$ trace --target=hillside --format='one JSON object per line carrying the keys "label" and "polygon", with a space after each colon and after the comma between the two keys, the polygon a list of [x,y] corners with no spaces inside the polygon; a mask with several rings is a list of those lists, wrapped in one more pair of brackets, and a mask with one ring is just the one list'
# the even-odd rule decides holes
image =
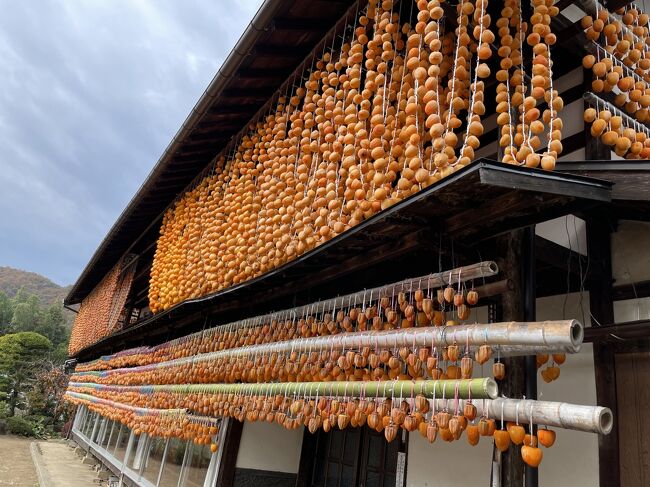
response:
{"label": "hillside", "polygon": [[0,292],[6,293],[9,297],[13,297],[22,286],[27,294],[36,294],[39,298],[41,305],[47,305],[57,303],[61,303],[68,291],[70,286],[63,287],[53,282],[47,278],[39,274],[25,271],[4,266],[0,266]]}

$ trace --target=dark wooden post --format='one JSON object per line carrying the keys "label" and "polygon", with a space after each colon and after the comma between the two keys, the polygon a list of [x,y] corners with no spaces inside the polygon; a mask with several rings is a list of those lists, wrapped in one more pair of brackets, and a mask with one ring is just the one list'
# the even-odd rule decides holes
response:
{"label": "dark wooden post", "polygon": [[[612,410],[614,420],[611,433],[607,436],[599,435],[599,472],[600,486],[614,486],[620,484],[620,466],[617,415],[617,391],[614,350],[612,344],[602,341],[594,341],[593,350],[597,399],[598,405],[607,407]],[[590,309],[593,326],[614,324],[612,293],[612,283],[610,227],[607,220],[603,221],[602,216],[597,221],[595,217],[587,220],[587,242],[590,265],[590,271],[588,276]]]}
{"label": "dark wooden post", "polygon": [[243,427],[243,423],[232,418],[229,418],[227,428],[222,446],[223,452],[218,471],[215,487],[231,487],[234,483],[236,465],[239,448]]}
{"label": "dark wooden post", "polygon": [[[523,285],[521,267],[523,246],[525,238],[525,230],[516,230],[498,238],[496,247],[498,256],[497,261],[503,278],[510,279],[514,284],[514,291],[503,294],[501,306],[502,320],[524,321],[524,300],[522,295]],[[525,390],[526,366],[525,357],[509,357],[501,359],[506,369],[506,378],[499,382],[500,393],[508,397],[517,398],[521,397]],[[517,448],[511,445],[508,451],[503,453],[501,459],[501,487],[521,487],[524,476],[524,463]]]}
{"label": "dark wooden post", "polygon": [[[531,226],[523,229],[522,256],[520,266],[522,288],[523,308],[523,317],[525,321],[536,321],[536,266],[535,243],[535,226]],[[526,374],[525,383],[525,394],[527,399],[537,399],[537,367],[535,355],[530,355],[525,357],[525,370]],[[525,487],[538,487],[538,469],[526,466],[525,471]],[[536,434],[534,427],[530,434]]]}
{"label": "dark wooden post", "polygon": [[301,452],[295,487],[308,487],[311,485],[314,466],[317,450],[318,436],[318,432],[314,434],[310,433],[308,429],[304,428]]}

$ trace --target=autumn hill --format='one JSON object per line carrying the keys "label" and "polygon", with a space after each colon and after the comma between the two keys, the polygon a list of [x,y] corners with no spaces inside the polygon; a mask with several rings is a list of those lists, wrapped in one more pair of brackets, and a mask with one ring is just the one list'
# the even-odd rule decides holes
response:
{"label": "autumn hill", "polygon": [[15,296],[18,291],[22,288],[24,293],[28,295],[33,294],[38,295],[41,305],[60,304],[71,286],[61,286],[53,282],[49,279],[37,273],[25,271],[5,266],[0,266],[0,292],[4,292],[10,298]]}

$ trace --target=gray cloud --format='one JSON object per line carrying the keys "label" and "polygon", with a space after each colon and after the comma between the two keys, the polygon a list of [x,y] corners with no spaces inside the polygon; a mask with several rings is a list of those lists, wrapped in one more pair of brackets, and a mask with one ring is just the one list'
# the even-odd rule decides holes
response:
{"label": "gray cloud", "polygon": [[262,0],[140,0],[71,1],[42,0],[5,3],[0,22],[0,205],[0,264],[38,272],[64,285],[75,280],[103,237],[153,166],[256,11]]}

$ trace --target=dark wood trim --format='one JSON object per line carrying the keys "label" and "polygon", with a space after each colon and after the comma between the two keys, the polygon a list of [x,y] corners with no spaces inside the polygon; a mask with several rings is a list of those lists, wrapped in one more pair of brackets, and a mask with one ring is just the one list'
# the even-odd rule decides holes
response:
{"label": "dark wood trim", "polygon": [[[522,235],[522,253],[520,265],[521,281],[522,285],[521,296],[523,308],[523,317],[525,321],[536,321],[536,244],[535,225],[523,229]],[[525,394],[527,399],[537,399],[537,368],[535,355],[529,355],[525,357]],[[525,487],[537,487],[539,482],[538,473],[538,469],[525,465]],[[536,430],[533,425],[530,434],[536,434]]]}
{"label": "dark wood trim", "polygon": [[[521,269],[523,244],[525,239],[525,229],[519,229],[497,238],[496,247],[498,258],[497,262],[503,278],[512,280],[514,284],[514,290],[501,296],[500,316],[494,318],[517,321],[524,321],[524,307],[522,275]],[[506,378],[502,381],[498,381],[500,393],[512,398],[520,398],[525,390],[525,384],[526,370],[525,357],[508,357],[501,360],[504,364],[506,369]],[[518,449],[512,444],[509,449],[501,455],[501,487],[521,487],[524,474],[524,463]]]}
{"label": "dark wood trim", "polygon": [[632,339],[645,339],[650,338],[650,320],[641,320],[637,321],[589,327],[585,329],[584,338],[584,342],[591,343],[606,341],[618,341]]}
{"label": "dark wood trim", "polygon": [[256,487],[260,486],[271,487],[287,487],[293,485],[297,474],[292,473],[245,468],[235,468],[235,474],[234,481],[232,485],[236,487]]}
{"label": "dark wood trim", "polygon": [[650,297],[650,281],[641,281],[636,283],[614,286],[612,290],[612,299],[615,301],[629,300]]}
{"label": "dark wood trim", "polygon": [[223,452],[219,467],[215,487],[232,487],[234,482],[236,465],[238,454],[243,428],[243,423],[231,418],[229,418],[224,440],[223,443]]}
{"label": "dark wood trim", "polygon": [[606,6],[608,10],[612,11],[612,12],[618,9],[626,6],[631,3],[631,0],[608,0],[610,1],[606,1],[605,6]]}
{"label": "dark wood trim", "polygon": [[317,434],[310,433],[308,429],[304,428],[299,465],[295,487],[310,487],[313,472],[317,446]]}
{"label": "dark wood trim", "polygon": [[[599,436],[599,479],[601,487],[620,485],[620,468],[617,411],[617,398],[614,347],[604,342],[596,342],[593,347],[597,401],[598,405],[608,407],[612,410],[614,420],[611,434]],[[586,230],[588,250],[592,267],[589,277],[589,295],[590,309],[593,325],[613,323],[614,319],[612,295],[611,244],[611,231],[606,222],[594,217],[587,220]]]}

